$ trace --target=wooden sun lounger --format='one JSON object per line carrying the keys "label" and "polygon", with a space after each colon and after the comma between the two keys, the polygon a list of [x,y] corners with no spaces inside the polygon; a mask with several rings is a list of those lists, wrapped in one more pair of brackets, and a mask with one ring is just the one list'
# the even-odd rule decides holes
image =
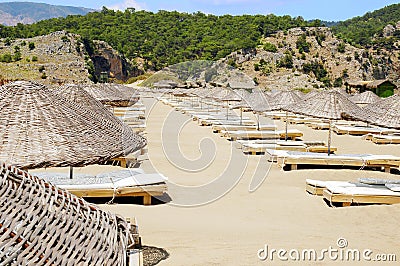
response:
{"label": "wooden sun lounger", "polygon": [[[292,144],[288,145],[282,142],[285,142],[283,141],[279,141],[281,142],[263,144],[251,143],[246,144],[242,144],[242,149],[243,153],[248,154],[254,155],[265,154],[265,153],[267,149],[282,150],[289,151],[308,152],[327,153],[328,151],[328,147],[326,146],[309,146],[299,141],[289,141],[290,142],[295,143],[293,142],[298,142],[298,144]],[[335,148],[331,147],[331,153],[333,153],[338,150]]]}
{"label": "wooden sun lounger", "polygon": [[323,194],[323,190],[327,188],[328,185],[334,185],[343,187],[350,186],[356,186],[356,183],[352,182],[342,181],[325,181],[309,179],[306,179],[306,190],[309,194],[313,195],[322,196]]}
{"label": "wooden sun lounger", "polygon": [[[213,125],[212,129],[214,133],[218,133],[222,131],[222,130],[227,131],[249,130],[257,130],[257,126],[255,125],[242,125],[238,124],[240,125]],[[260,125],[259,128],[259,130],[266,131],[264,130],[272,131],[276,130],[278,126],[274,125]]]}
{"label": "wooden sun lounger", "polygon": [[329,156],[323,153],[314,153],[308,152],[304,153],[296,152],[286,152],[280,151],[268,150],[266,151],[270,156],[270,160],[275,161],[284,168],[290,167],[290,170],[297,170],[297,165],[315,165],[338,166],[351,166],[363,168],[366,167],[377,167],[384,168],[386,172],[390,172],[390,168],[393,167],[398,168],[400,165],[400,158],[392,155],[357,155],[353,154],[345,155],[336,155],[334,154]]}
{"label": "wooden sun lounger", "polygon": [[370,139],[373,143],[378,144],[400,144],[400,136],[398,135],[375,135],[373,134]]}
{"label": "wooden sun lounger", "polygon": [[333,128],[334,132],[335,132],[339,135],[347,134],[350,135],[363,135],[371,133],[378,134],[390,134],[396,132],[396,130],[382,128],[368,127],[349,126],[343,125],[334,125]]}
{"label": "wooden sun lounger", "polygon": [[309,126],[310,127],[313,129],[318,130],[328,130],[329,128],[329,123],[319,122],[313,122],[315,123],[310,123]]}
{"label": "wooden sun lounger", "polygon": [[69,179],[69,173],[48,173],[46,172],[34,174],[57,186],[70,192],[79,197],[143,197],[143,201],[144,205],[151,205],[151,196],[162,196],[167,190],[166,180],[168,180],[163,174],[145,174],[142,169],[132,168],[134,169],[124,170],[114,172],[99,174],[95,176],[81,175],[74,175],[73,179]]}
{"label": "wooden sun lounger", "polygon": [[[221,131],[222,135],[230,140],[234,141],[240,139],[276,139],[281,138],[279,139],[284,139],[286,134],[284,130],[274,131],[269,131],[247,130],[243,130],[241,131]],[[294,140],[299,137],[300,137],[304,136],[302,132],[296,129],[289,129],[287,133],[289,139]]]}
{"label": "wooden sun lounger", "polygon": [[[266,117],[269,117],[275,120],[279,120],[283,118],[286,119],[286,112],[276,111],[272,111],[270,112],[266,112],[264,113]],[[294,118],[298,117],[298,115],[289,113],[287,116],[289,118]]]}
{"label": "wooden sun lounger", "polygon": [[252,120],[248,119],[242,119],[242,121],[241,123],[240,120],[240,118],[233,117],[229,117],[229,119],[223,118],[225,119],[201,119],[199,120],[199,124],[203,126],[222,125],[240,125],[240,123],[243,125],[253,125],[256,123]]}
{"label": "wooden sun lounger", "polygon": [[332,185],[327,185],[326,189],[323,190],[323,197],[329,202],[333,205],[349,206],[352,204],[395,204],[400,203],[400,192],[396,192],[392,191],[384,186],[376,186],[368,187],[370,186],[352,187],[344,187]]}

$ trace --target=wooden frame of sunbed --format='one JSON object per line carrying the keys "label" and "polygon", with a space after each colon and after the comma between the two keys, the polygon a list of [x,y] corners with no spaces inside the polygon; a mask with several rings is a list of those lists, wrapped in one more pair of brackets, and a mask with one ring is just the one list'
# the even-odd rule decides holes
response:
{"label": "wooden frame of sunbed", "polygon": [[[212,128],[213,132],[215,133],[219,133],[223,130],[226,131],[230,131],[249,130],[257,130],[257,126],[258,125],[227,125],[221,124],[223,125],[213,125]],[[273,131],[277,129],[277,126],[275,125],[260,125],[258,128],[262,131]]]}
{"label": "wooden frame of sunbed", "polygon": [[107,198],[120,197],[143,197],[143,205],[152,205],[152,196],[161,196],[167,192],[167,187],[166,183],[161,183],[159,184],[143,185],[137,186],[116,188],[114,189],[68,189],[69,192],[79,197],[103,197]]}
{"label": "wooden frame of sunbed", "polygon": [[398,135],[372,135],[370,138],[371,141],[376,144],[400,144],[400,136]]}
{"label": "wooden frame of sunbed", "polygon": [[[286,134],[285,130],[273,131],[264,131],[252,130],[248,130],[246,131],[223,131],[221,132],[223,136],[230,140],[234,141],[240,139],[285,139]],[[296,129],[290,129],[287,131],[287,135],[288,139],[295,140],[296,138],[300,138],[303,136],[303,132],[300,131]]]}
{"label": "wooden frame of sunbed", "polygon": [[[361,187],[355,188],[349,188],[351,189],[345,187],[341,189],[335,190],[329,187],[323,190],[323,196],[327,201],[336,205],[339,204],[343,206],[349,206],[352,204],[396,204],[400,203],[400,193],[392,191],[382,186],[382,189]],[[365,193],[365,191],[369,191],[372,193]],[[343,193],[348,191],[350,193]],[[374,194],[371,192],[377,192]],[[381,189],[382,193],[379,191]]]}
{"label": "wooden frame of sunbed", "polygon": [[[267,149],[283,150],[288,151],[309,152],[323,153],[327,153],[328,151],[328,147],[326,146],[319,146],[297,145],[293,145],[269,144],[260,144],[255,143],[251,144],[246,144],[242,145],[242,149],[243,153],[251,155],[260,155],[265,154]],[[337,147],[331,147],[330,152],[333,153],[337,151]]]}
{"label": "wooden frame of sunbed", "polygon": [[290,166],[290,170],[297,170],[297,165],[315,165],[338,166],[351,166],[363,168],[366,167],[379,167],[384,168],[385,172],[390,172],[390,167],[399,168],[400,164],[400,157],[389,155],[335,155],[327,156],[327,154],[317,153],[304,153],[306,154],[298,153],[277,153],[273,151],[268,150],[272,157],[272,161],[276,160],[279,165],[283,168],[286,166]]}
{"label": "wooden frame of sunbed", "polygon": [[370,133],[381,134],[388,134],[396,132],[395,130],[380,128],[366,127],[362,127],[343,125],[333,125],[333,130],[336,134],[341,135],[345,134],[352,135],[365,135]]}

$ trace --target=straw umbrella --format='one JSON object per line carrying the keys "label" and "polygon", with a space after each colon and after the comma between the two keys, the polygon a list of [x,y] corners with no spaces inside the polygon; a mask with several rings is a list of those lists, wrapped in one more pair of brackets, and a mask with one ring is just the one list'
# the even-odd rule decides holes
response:
{"label": "straw umbrella", "polygon": [[243,115],[243,109],[248,108],[250,108],[250,105],[248,99],[250,95],[250,94],[247,90],[241,89],[237,89],[239,90],[234,90],[234,92],[241,100],[235,103],[231,108],[234,109],[240,109],[240,125],[242,125]]}
{"label": "straw umbrella", "polygon": [[[282,90],[274,94],[274,96],[270,97],[269,100],[268,104],[259,105],[254,108],[259,112],[261,112],[283,110],[284,108],[285,107],[295,103],[301,100],[301,99],[295,91],[291,90]],[[289,139],[288,138],[288,111],[286,111],[285,135],[285,140]]]}
{"label": "straw umbrella", "polygon": [[271,111],[271,99],[269,95],[265,93],[260,89],[256,89],[252,91],[247,100],[251,108],[256,115],[257,117],[257,130],[259,130],[260,123],[259,122],[259,114],[263,112],[270,111]]}
{"label": "straw umbrella", "polygon": [[400,129],[400,95],[396,94],[386,98],[382,99],[374,103],[368,105],[360,109],[352,110],[354,111],[349,112],[349,115],[354,118],[360,120],[376,125],[385,127],[392,128]]}
{"label": "straw umbrella", "polygon": [[371,91],[365,91],[365,92],[351,96],[351,97],[348,98],[353,102],[361,106],[372,104],[380,100],[381,98]]}
{"label": "straw umbrella", "polygon": [[328,155],[330,154],[331,138],[331,120],[339,120],[344,118],[351,112],[355,110],[359,110],[360,108],[341,93],[337,91],[332,90],[330,91],[326,91],[315,94],[311,97],[307,97],[303,100],[293,104],[289,106],[283,107],[283,110],[314,117],[320,118],[329,119],[328,151]]}
{"label": "straw umbrella", "polygon": [[56,88],[51,88],[37,83],[22,81],[19,81],[0,86],[0,109],[2,116],[0,123],[0,139],[3,143],[0,147],[0,160],[25,169],[40,168],[44,167],[79,166],[103,162],[116,157],[123,156],[140,149],[146,145],[146,140],[142,137],[133,133],[130,128],[117,119],[111,119],[104,110],[98,109],[91,110],[81,104],[75,103],[67,99],[58,92]]}
{"label": "straw umbrella", "polygon": [[0,204],[1,208],[0,215],[0,257],[1,265],[124,265],[128,246],[132,245],[130,230],[128,223],[122,217],[103,211],[96,206],[88,203],[84,200],[77,197],[19,169],[1,162],[0,167]]}
{"label": "straw umbrella", "polygon": [[227,110],[226,119],[229,120],[229,102],[233,101],[235,102],[239,102],[243,99],[231,90],[229,89],[227,89],[223,91],[223,93],[216,96],[216,99],[223,102],[226,102],[227,106]]}
{"label": "straw umbrella", "polygon": [[85,86],[84,88],[88,93],[103,104],[108,105],[115,107],[126,107],[130,106],[134,104],[139,100],[139,96],[136,91],[129,87],[123,85],[104,83],[91,84],[93,85]]}

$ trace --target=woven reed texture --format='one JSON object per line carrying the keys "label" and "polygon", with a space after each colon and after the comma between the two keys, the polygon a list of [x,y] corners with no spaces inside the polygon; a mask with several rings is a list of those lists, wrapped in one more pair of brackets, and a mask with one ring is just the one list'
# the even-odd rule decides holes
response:
{"label": "woven reed texture", "polygon": [[136,103],[139,99],[137,92],[133,89],[129,87],[122,85],[116,84],[102,83],[98,83],[83,87],[85,90],[96,99],[102,103],[107,105],[119,107],[127,107],[132,105]]}
{"label": "woven reed texture", "polygon": [[400,129],[400,95],[396,94],[394,95],[380,100],[374,103],[370,104],[366,106],[361,109],[350,112],[350,116],[354,118],[380,126],[392,128]]}
{"label": "woven reed texture", "polygon": [[365,92],[351,96],[349,99],[353,102],[357,104],[369,104],[374,103],[380,100],[380,99],[381,98],[371,91],[365,91]]}
{"label": "woven reed texture", "polygon": [[273,95],[275,96],[270,99],[272,110],[279,110],[289,105],[299,102],[301,99],[297,92],[296,92],[292,90],[283,90]]}
{"label": "woven reed texture", "polygon": [[127,223],[123,218],[103,211],[79,198],[21,170],[0,162],[0,265],[124,265],[129,234],[129,228]]}
{"label": "woven reed texture", "polygon": [[18,81],[0,86],[0,109],[2,116],[0,123],[0,139],[3,143],[0,147],[0,160],[22,168],[35,168],[55,166],[80,166],[103,162],[113,158],[125,155],[140,149],[146,145],[146,140],[141,136],[134,134],[132,130],[117,119],[111,117],[101,109],[91,109],[81,104],[70,101],[64,97],[53,88],[36,83],[23,81]]}
{"label": "woven reed texture", "polygon": [[331,90],[332,91],[325,91],[314,94],[310,97],[306,97],[302,100],[298,102],[283,108],[283,110],[314,117],[330,119],[337,120],[341,119],[345,117],[351,112],[355,110],[361,110],[356,104],[352,102],[345,96],[339,92]]}

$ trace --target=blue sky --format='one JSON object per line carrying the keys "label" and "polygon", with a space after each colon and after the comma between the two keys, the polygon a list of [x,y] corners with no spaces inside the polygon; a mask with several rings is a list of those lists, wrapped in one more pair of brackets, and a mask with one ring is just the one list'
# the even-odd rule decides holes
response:
{"label": "blue sky", "polygon": [[[305,20],[318,18],[322,20],[334,21],[343,20],[365,14],[366,12],[375,10],[383,7],[387,5],[398,3],[400,1],[386,0],[174,0],[165,1],[159,0],[90,0],[86,1],[78,0],[25,0],[25,1],[46,3],[57,5],[64,5],[85,7],[99,9],[103,6],[110,8],[119,9],[123,10],[127,7],[134,7],[137,9],[142,9],[156,12],[159,10],[174,10],[191,13],[198,11],[219,15],[226,14],[238,15],[241,14],[269,14],[297,16],[302,16]],[[0,0],[0,2],[9,2],[13,0]]]}

